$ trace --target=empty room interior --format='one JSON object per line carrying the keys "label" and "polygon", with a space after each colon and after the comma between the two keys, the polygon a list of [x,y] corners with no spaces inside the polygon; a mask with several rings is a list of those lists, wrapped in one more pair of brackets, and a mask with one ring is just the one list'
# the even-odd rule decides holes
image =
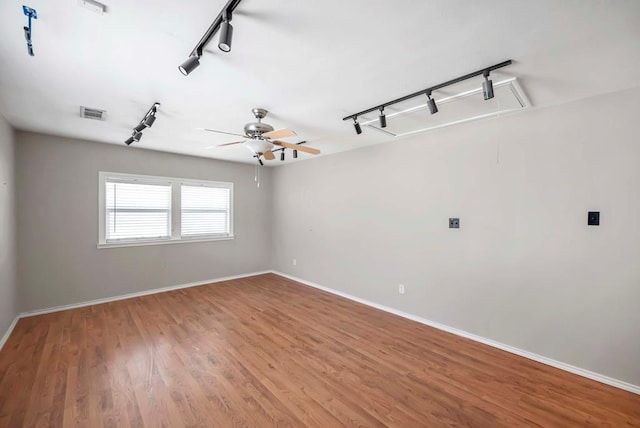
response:
{"label": "empty room interior", "polygon": [[353,1],[217,0],[213,1],[5,0],[0,5],[0,322],[0,427],[517,427],[640,426],[640,2],[631,0],[445,0]]}

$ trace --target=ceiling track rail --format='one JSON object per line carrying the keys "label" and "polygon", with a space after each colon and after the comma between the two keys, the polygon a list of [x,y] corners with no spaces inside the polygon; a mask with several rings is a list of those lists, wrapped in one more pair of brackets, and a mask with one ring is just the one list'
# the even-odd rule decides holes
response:
{"label": "ceiling track rail", "polygon": [[342,119],[343,121],[353,119],[355,122],[359,116],[375,111],[379,111],[384,110],[385,107],[395,104],[420,96],[426,96],[430,97],[433,90],[434,91],[461,82],[480,75],[488,76],[491,71],[505,67],[512,64],[512,60],[508,60],[496,64],[453,79],[424,89],[396,99],[386,102],[356,113],[347,116]]}

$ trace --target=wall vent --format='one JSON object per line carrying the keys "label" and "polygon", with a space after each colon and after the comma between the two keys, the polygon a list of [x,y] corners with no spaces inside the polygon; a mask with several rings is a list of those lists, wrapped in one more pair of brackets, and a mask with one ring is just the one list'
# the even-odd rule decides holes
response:
{"label": "wall vent", "polygon": [[437,102],[439,113],[431,115],[427,107],[427,97],[417,97],[384,108],[388,125],[384,128],[380,127],[377,111],[365,114],[359,117],[360,124],[394,137],[401,137],[431,130],[495,116],[527,108],[531,106],[516,78],[509,78],[501,81],[494,77],[493,83],[495,98],[485,101],[483,97],[481,81],[468,81],[433,92],[433,97]]}
{"label": "wall vent", "polygon": [[89,108],[82,106],[80,108],[80,114],[82,118],[98,120],[105,120],[106,112],[105,110],[104,110]]}

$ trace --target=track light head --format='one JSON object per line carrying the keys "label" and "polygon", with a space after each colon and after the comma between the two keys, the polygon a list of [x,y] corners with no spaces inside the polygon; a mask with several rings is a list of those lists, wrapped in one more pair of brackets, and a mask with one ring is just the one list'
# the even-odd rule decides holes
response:
{"label": "track light head", "polygon": [[146,128],[147,126],[145,122],[147,121],[145,120],[144,120],[135,127],[132,129],[136,132],[140,132]]}
{"label": "track light head", "polygon": [[129,146],[134,142],[134,138],[133,137],[129,137],[125,142],[126,145]]}
{"label": "track light head", "polygon": [[264,164],[262,160],[258,155],[257,157],[258,161],[261,166],[265,165]]}
{"label": "track light head", "polygon": [[430,91],[426,93],[428,100],[428,102],[427,102],[429,110],[432,115],[438,112],[439,111],[435,100],[431,96],[431,91]]}
{"label": "track light head", "polygon": [[386,128],[387,124],[386,120],[386,116],[384,112],[384,107],[380,107],[380,112],[379,117],[380,127],[382,128]]}
{"label": "track light head", "polygon": [[484,100],[488,100],[494,98],[494,92],[493,87],[492,80],[489,79],[489,72],[488,70],[483,73],[484,78],[483,87]]}
{"label": "track light head", "polygon": [[134,141],[139,142],[143,134],[141,133],[143,132],[135,132],[132,137]]}
{"label": "track light head", "polygon": [[294,148],[293,153],[293,157],[294,159],[298,157],[298,150],[295,150]]}
{"label": "track light head", "polygon": [[156,119],[155,114],[151,114],[145,118],[143,122],[143,124],[150,128],[152,126]]}
{"label": "track light head", "polygon": [[196,68],[200,65],[199,60],[199,56],[195,55],[192,55],[178,67],[181,73],[186,76],[189,74]]}
{"label": "track light head", "polygon": [[361,127],[357,120],[357,117],[355,117],[353,118],[354,122],[354,126],[355,130],[358,135],[362,133]]}
{"label": "track light head", "polygon": [[233,27],[230,23],[230,14],[225,14],[224,20],[220,27],[220,35],[218,47],[224,52],[230,52],[231,48],[233,32]]}
{"label": "track light head", "polygon": [[283,161],[285,160],[285,151],[283,150],[281,151],[280,160]]}

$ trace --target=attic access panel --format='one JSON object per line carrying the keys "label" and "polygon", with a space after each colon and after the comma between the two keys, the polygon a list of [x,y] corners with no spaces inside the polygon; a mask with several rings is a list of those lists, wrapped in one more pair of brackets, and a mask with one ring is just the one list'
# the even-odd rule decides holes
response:
{"label": "attic access panel", "polygon": [[494,98],[484,101],[481,81],[465,82],[438,90],[433,92],[432,96],[436,101],[439,111],[431,116],[426,103],[427,97],[416,97],[384,108],[387,120],[387,128],[381,128],[378,117],[378,111],[371,112],[361,116],[359,120],[360,124],[395,137],[401,137],[439,128],[481,119],[531,107],[515,77],[493,82],[494,92]]}

